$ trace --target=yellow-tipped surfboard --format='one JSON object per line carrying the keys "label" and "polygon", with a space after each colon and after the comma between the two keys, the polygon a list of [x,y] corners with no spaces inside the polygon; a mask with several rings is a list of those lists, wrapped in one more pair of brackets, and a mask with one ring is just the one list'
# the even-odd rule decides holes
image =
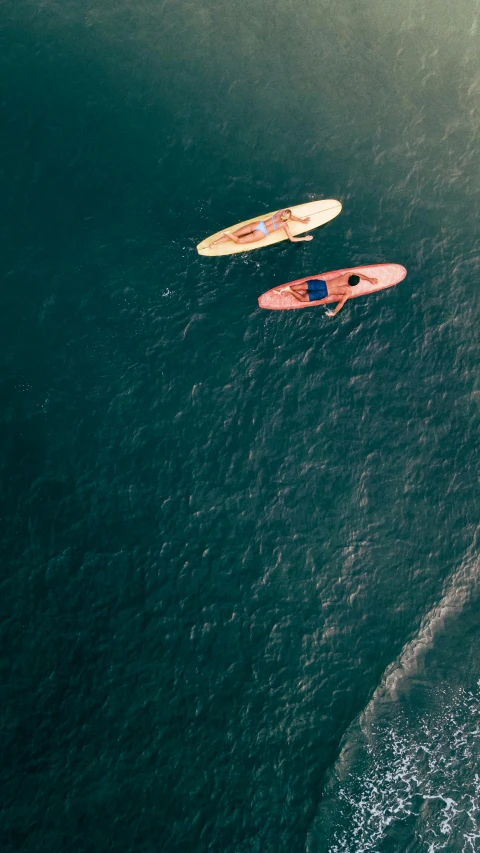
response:
{"label": "yellow-tipped surfboard", "polygon": [[[232,241],[216,245],[212,248],[208,248],[209,244],[221,237],[225,230],[234,231],[248,224],[258,221],[264,221],[278,213],[277,209],[237,224],[214,234],[204,240],[197,245],[197,250],[200,255],[211,256],[222,256],[249,251],[272,245],[288,239],[283,229],[274,231],[263,239],[250,244],[246,243],[236,244]],[[325,224],[338,215],[342,208],[341,203],[334,199],[324,199],[289,207],[295,216],[302,217],[309,217],[310,221],[305,223],[290,221],[289,228],[293,236],[297,236],[303,233],[308,233],[313,229]]]}

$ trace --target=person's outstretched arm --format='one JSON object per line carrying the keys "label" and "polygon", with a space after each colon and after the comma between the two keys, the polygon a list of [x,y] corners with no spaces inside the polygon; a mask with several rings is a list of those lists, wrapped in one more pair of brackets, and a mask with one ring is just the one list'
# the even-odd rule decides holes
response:
{"label": "person's outstretched arm", "polygon": [[306,217],[302,218],[296,217],[295,215],[291,214],[289,222],[290,221],[295,221],[303,223],[307,223],[310,221],[310,217]]}
{"label": "person's outstretched arm", "polygon": [[343,307],[349,297],[348,293],[342,297],[342,298],[333,311],[330,310],[326,312],[326,316],[331,317],[332,317],[336,316]]}
{"label": "person's outstretched arm", "polygon": [[294,237],[290,231],[287,221],[283,225],[283,229],[287,235],[287,236],[291,242],[311,241],[313,239],[312,235],[307,235],[303,237]]}
{"label": "person's outstretched arm", "polygon": [[368,281],[368,282],[372,284],[376,284],[378,280],[377,278],[370,278],[367,276],[363,274],[360,273],[358,274],[360,279],[364,279]]}

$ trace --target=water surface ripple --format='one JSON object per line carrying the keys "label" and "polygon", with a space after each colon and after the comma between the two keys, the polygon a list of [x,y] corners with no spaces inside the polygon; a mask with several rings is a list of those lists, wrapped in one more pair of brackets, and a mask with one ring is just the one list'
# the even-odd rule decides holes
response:
{"label": "water surface ripple", "polygon": [[[4,1],[0,29],[2,196],[2,541],[3,737],[1,851],[234,851],[240,853],[435,851],[470,853],[478,846],[478,446],[479,118],[478,0],[385,3],[317,0],[225,5],[216,0]],[[355,300],[332,322],[320,310],[268,313],[257,308],[257,295],[277,283],[350,264],[401,262],[409,271],[402,285],[368,299]],[[195,243],[220,227],[272,208],[321,197],[341,199],[344,211],[307,243],[214,260],[196,255]]]}

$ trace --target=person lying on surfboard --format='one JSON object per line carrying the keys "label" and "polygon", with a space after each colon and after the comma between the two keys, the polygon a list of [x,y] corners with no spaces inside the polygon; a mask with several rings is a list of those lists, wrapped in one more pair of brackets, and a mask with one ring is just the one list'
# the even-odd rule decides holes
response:
{"label": "person lying on surfboard", "polygon": [[276,289],[276,292],[284,294],[292,294],[299,302],[322,302],[328,297],[332,297],[338,299],[338,303],[333,311],[330,310],[325,313],[329,317],[333,317],[338,314],[348,299],[352,294],[353,289],[361,280],[365,280],[372,284],[377,284],[377,278],[370,278],[363,274],[350,274],[346,273],[332,279],[327,282],[322,279],[307,279],[302,282],[282,288]]}
{"label": "person lying on surfboard", "polygon": [[313,239],[312,235],[307,235],[303,237],[296,237],[292,235],[288,225],[289,220],[304,223],[308,223],[311,217],[299,218],[294,215],[290,209],[285,209],[278,212],[266,220],[256,221],[246,225],[235,231],[226,230],[221,237],[209,244],[208,248],[212,248],[218,244],[232,241],[237,244],[257,242],[262,240],[274,231],[283,230],[291,242],[309,241]]}

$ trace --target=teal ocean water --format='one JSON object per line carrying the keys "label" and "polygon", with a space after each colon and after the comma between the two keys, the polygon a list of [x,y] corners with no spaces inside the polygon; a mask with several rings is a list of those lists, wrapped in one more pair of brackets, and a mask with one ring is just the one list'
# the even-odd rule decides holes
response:
{"label": "teal ocean water", "polygon": [[[480,132],[479,2],[326,0],[226,3],[210,0],[3,0],[0,10],[1,156],[1,608],[2,656],[0,845],[2,853],[62,851],[270,853],[470,853],[480,849],[479,714],[480,710],[478,377]],[[403,263],[409,275],[397,288],[349,303],[333,322],[322,311],[268,312],[258,309],[257,296],[276,284],[331,269],[379,262]],[[339,198],[344,211],[308,242],[217,259],[199,257],[194,247],[205,236],[251,215],[316,198]]]}

